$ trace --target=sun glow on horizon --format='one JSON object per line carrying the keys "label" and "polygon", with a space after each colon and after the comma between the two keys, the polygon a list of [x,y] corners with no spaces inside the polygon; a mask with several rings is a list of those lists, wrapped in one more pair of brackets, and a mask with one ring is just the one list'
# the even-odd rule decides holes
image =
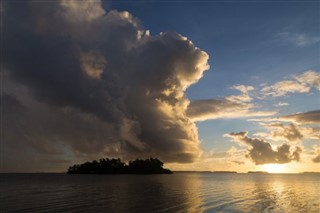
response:
{"label": "sun glow on horizon", "polygon": [[284,164],[266,164],[261,166],[262,170],[267,172],[270,173],[287,173],[289,172],[287,166]]}

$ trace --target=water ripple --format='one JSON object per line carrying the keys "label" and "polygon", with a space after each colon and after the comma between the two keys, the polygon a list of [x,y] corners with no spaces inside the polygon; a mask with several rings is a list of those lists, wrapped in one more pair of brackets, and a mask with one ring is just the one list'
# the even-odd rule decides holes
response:
{"label": "water ripple", "polygon": [[114,175],[109,176],[50,174],[0,174],[0,212],[131,212],[182,212],[291,212],[310,212],[319,213],[320,199],[320,182],[319,175],[313,174],[280,175],[264,174],[220,174],[179,173],[171,175],[149,175],[145,176],[133,175]]}

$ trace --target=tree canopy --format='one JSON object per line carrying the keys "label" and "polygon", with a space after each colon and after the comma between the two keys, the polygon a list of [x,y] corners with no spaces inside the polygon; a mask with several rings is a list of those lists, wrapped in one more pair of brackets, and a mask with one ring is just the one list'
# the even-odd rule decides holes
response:
{"label": "tree canopy", "polygon": [[91,162],[86,162],[82,164],[77,164],[70,166],[67,172],[69,174],[172,174],[172,171],[163,168],[163,162],[156,158],[142,159],[137,159],[133,161],[129,161],[128,165],[121,161],[118,157],[118,159],[103,158],[98,160],[100,161],[95,160]]}

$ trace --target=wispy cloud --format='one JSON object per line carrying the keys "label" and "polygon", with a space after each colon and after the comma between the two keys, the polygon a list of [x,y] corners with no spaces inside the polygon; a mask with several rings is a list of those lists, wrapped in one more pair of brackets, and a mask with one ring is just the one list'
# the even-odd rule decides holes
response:
{"label": "wispy cloud", "polygon": [[316,111],[301,112],[293,114],[282,116],[278,118],[277,119],[277,120],[284,121],[288,121],[293,122],[299,124],[320,124],[320,110],[314,110]]}
{"label": "wispy cloud", "polygon": [[255,89],[251,86],[241,85],[235,85],[230,88],[240,91],[240,94],[236,95],[231,95],[226,97],[222,99],[214,99],[196,100],[191,102],[188,107],[187,111],[187,115],[194,121],[203,121],[213,119],[226,119],[248,117],[258,117],[271,116],[276,114],[276,111],[262,111],[258,110],[259,106],[251,102],[253,99],[249,93]]}
{"label": "wispy cloud", "polygon": [[305,47],[316,44],[317,43],[320,41],[320,39],[318,36],[314,36],[308,35],[304,33],[297,33],[285,32],[281,32],[276,35],[276,40],[287,44],[291,44],[296,46],[299,47]]}
{"label": "wispy cloud", "polygon": [[232,102],[239,103],[244,103],[251,102],[252,100],[252,98],[249,93],[254,90],[254,88],[253,86],[239,85],[235,85],[230,88],[236,90],[237,90],[241,92],[242,93],[238,95],[234,95],[228,96],[224,99],[226,99]]}
{"label": "wispy cloud", "polygon": [[266,85],[261,89],[260,93],[262,97],[260,98],[264,98],[270,96],[275,97],[279,97],[287,95],[289,93],[308,93],[313,88],[320,90],[320,74],[313,70],[309,70],[300,75],[293,76],[291,80],[286,80],[280,81],[272,85]]}
{"label": "wispy cloud", "polygon": [[274,106],[279,107],[287,106],[290,105],[286,102],[279,102],[275,104],[274,105]]}
{"label": "wispy cloud", "polygon": [[190,119],[194,121],[203,121],[213,119],[228,119],[232,118],[253,117],[257,117],[270,116],[275,115],[278,111],[264,111],[254,110],[257,108],[254,104],[248,103],[241,103],[235,102],[225,99],[215,100],[217,99],[210,99],[206,100],[202,100],[192,101],[188,107],[187,114]]}

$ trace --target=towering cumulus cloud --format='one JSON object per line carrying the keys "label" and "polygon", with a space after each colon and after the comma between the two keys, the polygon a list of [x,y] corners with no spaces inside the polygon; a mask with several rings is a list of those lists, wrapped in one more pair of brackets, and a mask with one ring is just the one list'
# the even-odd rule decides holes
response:
{"label": "towering cumulus cloud", "polygon": [[[185,114],[189,101],[185,95],[185,90],[200,79],[204,71],[208,69],[208,55],[199,49],[187,38],[173,32],[152,36],[148,30],[144,29],[139,20],[127,12],[104,11],[100,1],[61,0],[45,2],[37,1],[6,1],[4,5],[5,28],[3,35],[5,53],[3,63],[9,84],[4,92],[15,98],[6,97],[21,108],[23,120],[22,124],[29,133],[21,133],[19,137],[13,134],[17,127],[14,123],[6,127],[5,143],[14,143],[18,140],[35,147],[46,143],[57,148],[56,142],[65,150],[69,149],[80,156],[90,153],[108,154],[127,158],[156,156],[167,162],[191,162],[201,154],[196,126]],[[39,133],[25,138],[35,127]],[[21,86],[26,95],[21,95]],[[34,116],[44,111],[43,116]],[[74,133],[71,137],[68,132]]]}

